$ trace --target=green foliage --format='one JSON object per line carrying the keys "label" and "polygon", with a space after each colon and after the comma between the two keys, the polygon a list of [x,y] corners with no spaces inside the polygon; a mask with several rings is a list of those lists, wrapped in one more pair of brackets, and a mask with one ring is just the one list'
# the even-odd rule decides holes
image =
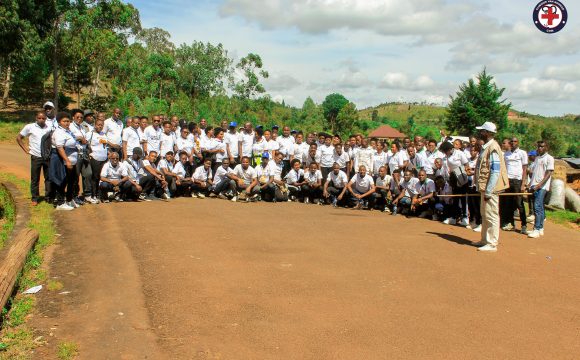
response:
{"label": "green foliage", "polygon": [[250,53],[245,57],[242,58],[236,66],[242,73],[242,78],[233,85],[233,92],[239,97],[243,99],[251,99],[260,94],[265,93],[265,89],[260,82],[260,78],[269,78],[269,72],[262,70],[263,64],[261,57],[257,54]]}
{"label": "green foliage", "polygon": [[544,128],[541,132],[541,139],[547,142],[549,149],[550,154],[557,157],[561,157],[565,155],[567,150],[567,145],[561,132],[555,125],[551,124]]}
{"label": "green foliage", "polygon": [[342,94],[334,93],[327,96],[326,97],[322,104],[323,114],[326,121],[324,125],[324,130],[329,130],[333,133],[339,131],[338,123],[337,118],[342,108],[346,106],[349,102]]}
{"label": "green foliage", "polygon": [[336,127],[334,133],[339,133],[343,137],[349,136],[353,131],[357,124],[359,117],[355,103],[350,102],[342,107],[339,112],[336,118]]}
{"label": "green foliage", "polygon": [[487,121],[495,123],[499,131],[506,127],[507,121],[507,115],[512,103],[505,104],[506,100],[500,100],[504,92],[505,88],[498,88],[493,81],[493,76],[487,74],[485,69],[476,76],[477,82],[472,79],[468,80],[467,84],[462,84],[454,98],[453,95],[447,109],[447,118],[445,122],[447,129],[458,134],[466,136],[476,132],[475,127],[480,125]]}
{"label": "green foliage", "polygon": [[65,341],[67,342],[62,342],[58,344],[58,350],[57,355],[60,360],[70,360],[78,356],[79,352],[78,345],[75,343],[71,341]]}
{"label": "green foliage", "polygon": [[8,238],[12,232],[15,222],[16,214],[15,210],[15,206],[9,193],[4,187],[0,187],[0,249],[3,247],[5,242]]}

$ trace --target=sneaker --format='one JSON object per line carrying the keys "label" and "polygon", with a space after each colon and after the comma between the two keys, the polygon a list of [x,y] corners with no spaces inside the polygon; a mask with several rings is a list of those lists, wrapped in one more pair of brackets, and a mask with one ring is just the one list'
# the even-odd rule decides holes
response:
{"label": "sneaker", "polygon": [[526,219],[528,223],[533,223],[535,219],[535,215],[531,214],[533,215],[529,215]]}
{"label": "sneaker", "polygon": [[472,244],[473,246],[477,247],[481,247],[487,245],[487,243],[485,241],[481,240],[477,242]]}
{"label": "sneaker", "polygon": [[191,195],[192,198],[198,198],[198,195],[196,193],[192,192]]}
{"label": "sneaker", "polygon": [[482,229],[482,227],[483,226],[479,225],[474,228],[472,230],[475,232],[481,233]]}
{"label": "sneaker", "polygon": [[119,195],[116,195],[114,199],[116,202],[121,202],[123,201]]}
{"label": "sneaker", "polygon": [[513,231],[515,229],[513,225],[508,223],[509,224],[504,225],[501,229],[504,231]]}
{"label": "sneaker", "polygon": [[88,197],[87,200],[88,203],[91,204],[98,204],[99,202],[97,198],[95,197]]}
{"label": "sneaker", "polygon": [[208,197],[210,198],[214,198],[218,196],[216,194],[212,192],[213,193],[210,193]]}
{"label": "sneaker", "polygon": [[201,193],[198,193],[197,196],[198,198],[203,199],[205,198],[205,195]]}
{"label": "sneaker", "polygon": [[142,193],[141,193],[138,198],[139,200],[143,201],[147,201],[146,195]]}
{"label": "sneaker", "polygon": [[304,200],[304,204],[309,204],[310,202],[309,198],[307,197],[305,197]]}
{"label": "sneaker", "polygon": [[73,200],[74,201],[71,201],[67,204],[70,206],[74,208],[78,208],[81,206],[78,204]]}
{"label": "sneaker", "polygon": [[521,230],[520,231],[521,234],[526,235],[528,234],[527,229],[527,227],[526,226],[522,226]]}
{"label": "sneaker", "polygon": [[55,210],[68,211],[74,210],[74,207],[72,207],[66,203],[64,203],[62,204],[57,206]]}
{"label": "sneaker", "polygon": [[544,229],[541,229],[539,230],[540,236],[544,236]]}
{"label": "sneaker", "polygon": [[109,200],[113,198],[114,194],[113,192],[107,192],[107,199]]}
{"label": "sneaker", "polygon": [[391,215],[396,216],[398,212],[398,209],[395,205],[391,214]]}
{"label": "sneaker", "polygon": [[468,229],[473,229],[478,225],[473,221],[469,223],[466,227]]}
{"label": "sneaker", "polygon": [[463,217],[460,223],[461,226],[465,226],[465,227],[469,225],[469,220],[466,216],[464,219]]}
{"label": "sneaker", "polygon": [[148,194],[145,198],[145,201],[153,201],[158,199],[153,195],[151,193],[149,196]]}
{"label": "sneaker", "polygon": [[541,235],[540,231],[535,229],[529,233],[527,234],[528,238],[539,238]]}
{"label": "sneaker", "polygon": [[84,205],[85,201],[81,198],[79,197],[77,197],[72,200],[79,205],[82,205],[80,206]]}
{"label": "sneaker", "polygon": [[233,196],[231,200],[233,202],[237,202],[238,199],[237,196]]}
{"label": "sneaker", "polygon": [[103,203],[110,203],[110,200],[109,199],[105,199],[104,201],[103,199]]}
{"label": "sneaker", "polygon": [[417,217],[422,218],[427,218],[429,217],[429,213],[428,211],[424,211]]}
{"label": "sneaker", "polygon": [[493,245],[489,244],[482,246],[477,248],[478,251],[487,252],[495,252],[497,251],[497,247]]}
{"label": "sneaker", "polygon": [[443,223],[449,225],[454,225],[456,224],[456,220],[452,218],[448,218],[444,220]]}
{"label": "sneaker", "polygon": [[354,208],[353,206],[353,210],[358,210],[362,209],[362,205],[359,201],[355,206]]}
{"label": "sneaker", "polygon": [[337,206],[337,199],[335,199],[337,198],[333,199],[332,204],[332,205],[335,209]]}
{"label": "sneaker", "polygon": [[229,199],[228,198],[225,194],[221,193],[218,195],[218,198],[225,200]]}

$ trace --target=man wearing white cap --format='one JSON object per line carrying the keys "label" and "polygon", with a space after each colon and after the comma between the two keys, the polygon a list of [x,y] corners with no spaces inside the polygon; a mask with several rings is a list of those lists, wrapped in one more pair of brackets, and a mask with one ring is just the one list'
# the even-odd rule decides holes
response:
{"label": "man wearing white cap", "polygon": [[495,133],[497,132],[496,125],[490,122],[485,122],[482,126],[476,127],[483,142],[482,151],[477,162],[475,177],[476,186],[482,197],[481,206],[482,223],[481,240],[477,245],[479,251],[493,252],[497,251],[500,224],[499,217],[499,193],[510,187],[506,166],[500,145],[494,139]]}
{"label": "man wearing white cap", "polygon": [[53,102],[49,101],[48,101],[44,103],[43,108],[45,112],[46,118],[46,125],[52,130],[56,129],[56,128],[58,124],[56,120],[55,108]]}

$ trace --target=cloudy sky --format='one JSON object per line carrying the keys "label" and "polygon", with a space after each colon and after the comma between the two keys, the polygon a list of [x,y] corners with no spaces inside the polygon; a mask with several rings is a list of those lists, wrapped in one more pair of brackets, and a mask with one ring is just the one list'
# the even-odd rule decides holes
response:
{"label": "cloudy sky", "polygon": [[462,0],[231,0],[212,1],[200,0],[130,1],[140,10],[143,27],[160,27],[170,31],[174,44],[189,43],[195,40],[223,44],[236,59],[250,52],[259,53],[271,77],[264,82],[269,94],[275,99],[300,107],[309,95],[319,104],[328,93],[339,92],[362,108],[390,101],[426,101],[444,105],[461,84],[485,67],[495,76],[498,85],[506,88],[505,96],[519,110],[546,115],[580,114],[580,0],[562,0],[568,11],[568,25],[557,34],[545,34],[536,29],[532,20],[532,10],[538,1]]}

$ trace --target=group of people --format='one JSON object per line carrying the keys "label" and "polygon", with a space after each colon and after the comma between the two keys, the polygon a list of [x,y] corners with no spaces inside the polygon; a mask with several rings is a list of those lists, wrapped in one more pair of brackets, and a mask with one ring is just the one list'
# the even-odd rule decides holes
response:
{"label": "group of people", "polygon": [[[533,238],[543,236],[544,198],[549,188],[555,160],[547,153],[548,144],[538,140],[537,149],[528,153],[519,148],[518,138],[505,139],[501,144],[494,140],[496,129],[493,123],[487,122],[478,128],[479,137],[471,136],[468,142],[445,136],[438,141],[417,136],[389,142],[357,135],[344,139],[335,134],[315,133],[304,134],[287,126],[267,128],[246,123],[239,127],[237,123],[224,121],[214,128],[204,118],[197,123],[163,115],[127,117],[123,122],[120,109],[114,109],[111,116],[86,110],[55,113],[53,103],[46,102],[43,111],[37,113],[35,122],[24,126],[16,141],[31,158],[31,194],[33,206],[38,204],[40,173],[44,173],[46,197],[59,210],[72,210],[84,204],[117,201],[147,201],[185,196],[196,198],[214,197],[234,201],[299,202],[357,209],[379,210],[393,215],[402,214],[442,221],[446,224],[460,225],[482,233],[481,251],[496,251],[500,227],[507,231],[515,230],[514,212],[518,211],[521,224],[520,232]],[[529,193],[535,226],[529,232],[522,193]]]}

